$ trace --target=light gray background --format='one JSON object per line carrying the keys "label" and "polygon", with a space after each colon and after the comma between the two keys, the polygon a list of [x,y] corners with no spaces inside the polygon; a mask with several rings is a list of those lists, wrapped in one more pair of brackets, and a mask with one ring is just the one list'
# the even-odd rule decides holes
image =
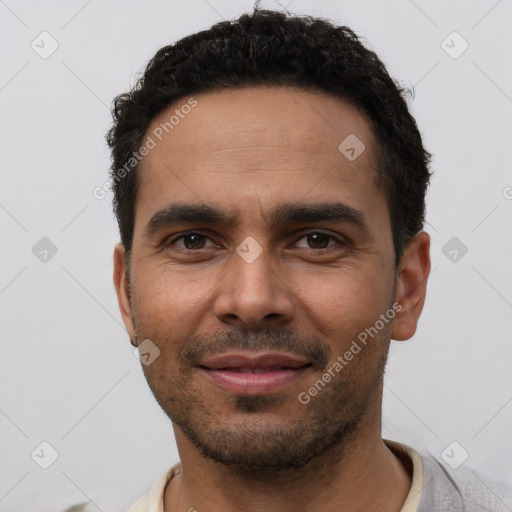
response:
{"label": "light gray background", "polygon": [[[1,64],[0,68],[1,148],[0,229],[2,239],[0,257],[0,511],[62,511],[72,505],[93,500],[91,510],[122,511],[139,498],[165,469],[178,460],[171,424],[152,397],[121,320],[112,283],[112,252],[118,237],[109,199],[95,200],[91,191],[106,181],[110,157],[103,137],[110,124],[109,102],[132,83],[135,75],[160,47],[189,34],[252,9],[253,0],[119,1],[0,1]],[[294,1],[288,8],[293,12],[325,16],[352,27],[382,58],[392,76],[416,90],[415,98],[409,102],[428,148],[434,155],[434,175],[428,197],[428,231],[432,238],[432,269],[425,308],[413,340],[393,343],[386,375],[383,436],[428,449],[438,458],[452,441],[459,443],[450,454],[454,458],[470,453],[464,465],[479,469],[484,474],[512,482],[512,385],[511,362],[512,264],[512,132],[511,1]],[[456,60],[446,53],[441,43],[456,30],[470,45]],[[454,236],[464,243],[469,252],[453,263],[443,252],[443,247]],[[44,236],[59,249],[46,263],[39,260],[31,249]],[[49,39],[41,43],[42,32],[47,30],[60,46],[45,60],[31,48],[32,41],[49,49]],[[46,440],[58,453],[58,459],[45,470],[30,457],[35,448],[40,462],[51,455],[47,448],[38,448]],[[444,43],[460,49],[461,39]],[[276,1],[263,4],[275,9]]]}

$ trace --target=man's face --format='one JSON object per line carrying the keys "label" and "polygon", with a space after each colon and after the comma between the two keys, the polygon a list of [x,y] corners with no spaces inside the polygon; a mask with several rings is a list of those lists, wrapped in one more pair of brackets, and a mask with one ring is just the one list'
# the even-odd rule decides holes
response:
{"label": "man's face", "polygon": [[[158,143],[144,159],[139,175],[130,276],[131,304],[127,298],[125,282],[117,283],[123,317],[131,337],[151,340],[162,353],[143,370],[156,399],[177,428],[177,435],[186,437],[204,455],[223,463],[258,468],[301,466],[380,414],[383,370],[394,321],[377,322],[396,302],[394,256],[390,220],[384,192],[376,187],[375,142],[368,123],[351,104],[329,95],[284,88],[254,87],[193,96],[198,103],[159,142],[152,133],[188,100],[177,102],[154,119],[147,132]],[[175,203],[201,208],[211,207],[231,221],[225,224],[216,218],[179,219],[174,224],[165,212]],[[366,147],[354,161],[350,148],[344,153],[337,147],[353,133]],[[307,391],[330,369],[331,380],[322,387],[317,383],[317,393]],[[117,246],[117,278],[121,279],[122,246]],[[375,328],[364,345],[357,336],[371,327]],[[308,213],[312,206],[329,203],[335,206]],[[343,370],[335,365],[340,355],[344,359]],[[175,241],[185,231],[194,232]],[[352,349],[353,359],[343,356]],[[354,340],[361,349],[355,354]],[[324,213],[335,212],[330,220]]]}

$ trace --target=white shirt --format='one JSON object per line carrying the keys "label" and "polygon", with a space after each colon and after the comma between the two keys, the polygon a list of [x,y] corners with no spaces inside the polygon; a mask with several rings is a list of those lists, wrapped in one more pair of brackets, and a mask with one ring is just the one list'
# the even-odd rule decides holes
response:
{"label": "white shirt", "polygon": [[[384,440],[385,444],[395,453],[402,451],[406,453],[412,461],[413,471],[411,486],[410,490],[400,512],[510,512],[512,508],[512,490],[494,482],[484,481],[482,477],[471,470],[460,468],[453,470],[448,468],[435,459],[429,454],[420,454],[409,446],[389,440]],[[161,475],[145,496],[141,497],[127,512],[164,512],[164,493],[168,482],[182,470],[179,462]]]}

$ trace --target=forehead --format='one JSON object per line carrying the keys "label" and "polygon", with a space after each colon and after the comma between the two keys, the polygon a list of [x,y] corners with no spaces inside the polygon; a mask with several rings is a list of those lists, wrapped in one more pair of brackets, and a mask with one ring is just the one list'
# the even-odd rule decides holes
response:
{"label": "forehead", "polygon": [[142,161],[138,175],[139,184],[136,205],[136,231],[138,220],[149,218],[154,211],[178,200],[199,204],[213,204],[234,211],[250,213],[252,204],[262,210],[265,204],[287,201],[296,203],[300,201],[340,200],[360,210],[372,207],[372,196],[383,196],[375,186],[376,162],[374,137],[367,119],[349,102],[328,94],[287,87],[244,87],[194,95],[177,101],[159,114],[150,125],[143,140],[150,137],[156,144]]}

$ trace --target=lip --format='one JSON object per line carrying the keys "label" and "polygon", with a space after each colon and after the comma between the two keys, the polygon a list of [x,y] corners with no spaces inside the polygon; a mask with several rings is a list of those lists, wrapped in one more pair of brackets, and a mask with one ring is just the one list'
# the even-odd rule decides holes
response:
{"label": "lip", "polygon": [[200,362],[200,366],[206,367],[210,369],[217,370],[225,368],[253,369],[264,368],[269,368],[273,369],[280,368],[291,368],[296,369],[309,363],[310,362],[306,359],[286,353],[272,352],[262,352],[258,353],[252,352],[230,352],[208,358]]}
{"label": "lip", "polygon": [[285,353],[260,353],[239,352],[224,354],[207,358],[199,364],[199,369],[203,372],[216,384],[226,391],[240,395],[258,395],[271,393],[281,390],[299,378],[305,371],[313,365],[307,360],[300,357]]}

